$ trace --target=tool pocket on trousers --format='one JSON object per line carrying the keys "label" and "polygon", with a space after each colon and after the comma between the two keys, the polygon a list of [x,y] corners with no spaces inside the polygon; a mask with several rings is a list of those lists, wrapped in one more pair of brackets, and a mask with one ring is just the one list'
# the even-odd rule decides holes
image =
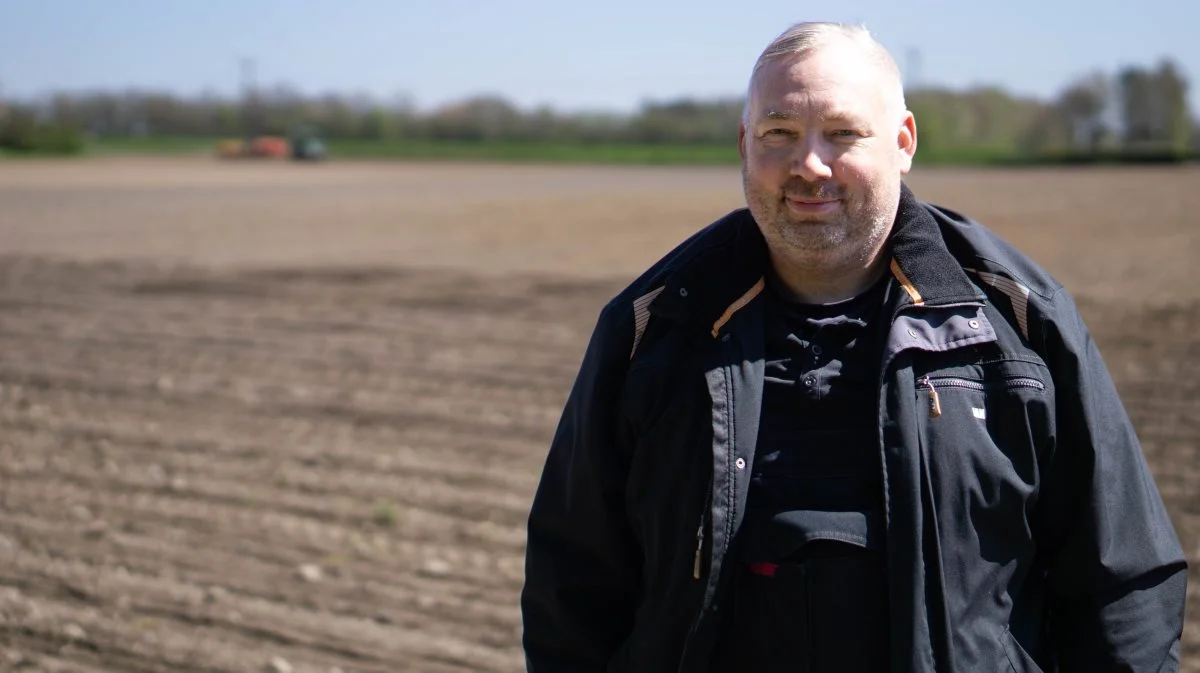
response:
{"label": "tool pocket on trousers", "polygon": [[886,568],[873,518],[869,513],[793,511],[774,516],[748,541],[744,562],[737,576],[734,603],[737,651],[747,662],[744,670],[760,673],[824,673],[878,673],[887,669]]}
{"label": "tool pocket on trousers", "polygon": [[734,604],[735,638],[737,645],[733,650],[744,663],[740,670],[768,673],[783,672],[808,673],[812,669],[808,666],[809,638],[806,568],[803,564],[759,562],[749,564],[738,573]]}

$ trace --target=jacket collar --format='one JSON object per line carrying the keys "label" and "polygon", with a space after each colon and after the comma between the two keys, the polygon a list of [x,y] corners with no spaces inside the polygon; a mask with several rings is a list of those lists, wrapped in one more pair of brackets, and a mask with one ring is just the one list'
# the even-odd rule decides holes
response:
{"label": "jacket collar", "polygon": [[[735,310],[756,296],[771,262],[767,245],[749,210],[742,207],[711,225],[706,235],[697,237],[681,257],[683,263],[667,272],[663,290],[649,308],[653,313],[708,331],[727,317],[731,307]],[[927,306],[941,306],[981,301],[985,298],[947,248],[938,225],[929,208],[917,198],[906,184],[902,184],[898,211],[888,243],[892,258],[890,270],[906,291],[909,303]]]}
{"label": "jacket collar", "polygon": [[972,283],[960,264],[947,248],[940,228],[929,207],[917,199],[907,185],[902,184],[898,212],[889,240],[892,259],[891,270],[914,302],[930,306],[946,305],[983,301],[986,295]]}

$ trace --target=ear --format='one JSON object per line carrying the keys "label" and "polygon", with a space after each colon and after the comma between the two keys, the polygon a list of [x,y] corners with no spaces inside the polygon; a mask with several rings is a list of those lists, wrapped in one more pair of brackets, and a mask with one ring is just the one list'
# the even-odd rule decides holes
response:
{"label": "ear", "polygon": [[911,170],[917,146],[917,131],[915,117],[911,111],[906,111],[898,135],[898,149],[900,153],[901,174],[906,174]]}
{"label": "ear", "polygon": [[744,120],[739,122],[738,139],[738,144],[739,154],[743,162],[746,158],[746,148],[745,144],[746,134],[746,129]]}

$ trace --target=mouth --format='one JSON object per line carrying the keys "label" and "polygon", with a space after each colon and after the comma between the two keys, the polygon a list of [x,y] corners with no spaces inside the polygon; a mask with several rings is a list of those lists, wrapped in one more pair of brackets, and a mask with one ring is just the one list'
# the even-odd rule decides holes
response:
{"label": "mouth", "polygon": [[831,212],[837,208],[841,200],[835,199],[827,199],[804,197],[797,198],[789,197],[785,197],[785,202],[790,209],[795,212],[808,215],[815,214],[821,214]]}

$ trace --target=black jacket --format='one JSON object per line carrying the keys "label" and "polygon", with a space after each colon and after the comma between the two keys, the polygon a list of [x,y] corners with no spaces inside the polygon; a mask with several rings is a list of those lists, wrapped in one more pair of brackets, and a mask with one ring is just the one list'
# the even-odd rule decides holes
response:
{"label": "black jacket", "polygon": [[[1186,579],[1186,560],[1110,376],[1066,289],[1029,259],[968,217],[916,200],[905,186],[889,245],[892,275],[901,287],[885,341],[875,423],[884,473],[892,670],[898,673],[1005,671],[1164,673],[1178,671]],[[764,372],[762,299],[767,247],[747,210],[738,210],[700,231],[653,266],[603,308],[548,454],[528,522],[526,579],[521,598],[527,668],[533,673],[706,671],[712,654],[719,609],[729,584],[727,553],[739,533],[754,455]]]}

